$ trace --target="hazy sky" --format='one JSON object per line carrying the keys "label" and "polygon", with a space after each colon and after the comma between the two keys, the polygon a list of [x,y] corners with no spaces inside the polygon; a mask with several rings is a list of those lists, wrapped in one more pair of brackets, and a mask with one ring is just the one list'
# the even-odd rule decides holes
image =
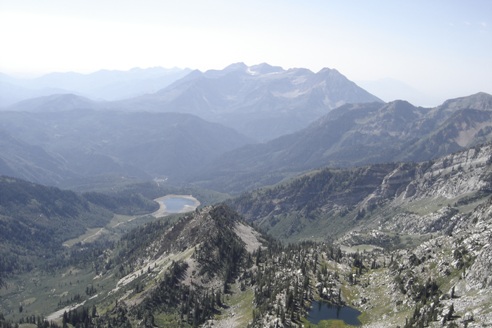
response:
{"label": "hazy sky", "polygon": [[206,69],[221,69],[234,62],[245,62],[248,66],[264,62],[285,68],[306,67],[316,72],[324,67],[334,68],[355,82],[391,78],[402,82],[437,101],[467,95],[481,91],[492,93],[492,0],[486,0],[358,0],[319,1],[265,0],[233,1],[209,0],[172,0],[0,0],[0,72],[11,74],[39,74],[54,71],[92,72],[101,69],[125,69],[155,66]]}

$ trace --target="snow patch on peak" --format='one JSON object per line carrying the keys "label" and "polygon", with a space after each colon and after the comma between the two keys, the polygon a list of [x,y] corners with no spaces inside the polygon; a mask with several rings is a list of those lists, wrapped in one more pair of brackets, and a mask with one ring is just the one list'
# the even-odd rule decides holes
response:
{"label": "snow patch on peak", "polygon": [[253,72],[257,75],[260,74],[262,75],[267,74],[284,72],[283,68],[279,66],[272,66],[266,63],[263,63],[249,67],[249,71]]}
{"label": "snow patch on peak", "polygon": [[246,71],[248,74],[254,76],[254,75],[258,75],[260,74],[256,71],[252,70],[251,66],[250,68],[249,66]]}

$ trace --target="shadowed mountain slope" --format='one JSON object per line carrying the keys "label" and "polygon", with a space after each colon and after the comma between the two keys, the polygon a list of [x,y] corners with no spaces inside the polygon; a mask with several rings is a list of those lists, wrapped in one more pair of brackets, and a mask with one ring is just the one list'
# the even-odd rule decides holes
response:
{"label": "shadowed mountain slope", "polygon": [[422,161],[445,155],[478,144],[492,140],[492,97],[484,92],[467,97],[453,99],[436,108],[428,108],[416,107],[404,101],[397,101],[386,104],[377,103],[344,105],[335,109],[306,128],[295,133],[261,144],[248,145],[225,154],[206,168],[196,180],[206,186],[233,192],[275,183],[296,172],[300,172],[325,166],[338,167],[347,167],[375,163],[383,163],[401,161]]}
{"label": "shadowed mountain slope", "polygon": [[7,137],[2,139],[0,156],[3,164],[1,173],[48,184],[63,184],[72,179],[108,175],[116,175],[149,179],[159,176],[179,180],[191,174],[224,152],[246,144],[250,140],[233,130],[214,123],[210,123],[190,114],[101,111],[79,109],[71,111],[53,112],[43,111],[34,113],[20,112],[0,112],[0,131]]}

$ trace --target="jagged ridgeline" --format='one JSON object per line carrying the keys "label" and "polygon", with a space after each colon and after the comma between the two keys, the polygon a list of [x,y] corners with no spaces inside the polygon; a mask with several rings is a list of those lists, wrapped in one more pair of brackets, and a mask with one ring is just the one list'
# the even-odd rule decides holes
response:
{"label": "jagged ridgeline", "polygon": [[341,169],[326,168],[321,170],[312,171],[284,183],[244,194],[227,202],[232,207],[244,216],[246,220],[255,223],[276,237],[288,241],[337,238],[354,228],[359,231],[377,229],[378,233],[366,242],[380,246],[395,246],[398,242],[394,232],[413,234],[424,234],[452,229],[455,223],[451,218],[458,212],[468,213],[472,207],[486,200],[492,191],[492,144],[488,143],[430,161],[418,163],[401,163],[379,164],[355,168]]}
{"label": "jagged ridgeline", "polygon": [[224,206],[208,208],[197,214],[185,217],[164,234],[158,252],[183,251],[193,250],[191,258],[173,263],[163,279],[137,309],[137,316],[146,309],[157,311],[169,312],[169,310],[178,311],[181,320],[194,326],[203,322],[219,310],[222,303],[222,295],[229,292],[229,284],[234,282],[245,263],[246,250],[245,244],[234,230],[240,228],[239,216]]}

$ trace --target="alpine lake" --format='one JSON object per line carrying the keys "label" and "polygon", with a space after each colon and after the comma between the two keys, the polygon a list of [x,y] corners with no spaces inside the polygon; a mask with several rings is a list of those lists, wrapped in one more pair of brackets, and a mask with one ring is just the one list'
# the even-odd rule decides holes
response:
{"label": "alpine lake", "polygon": [[360,326],[361,322],[357,319],[361,312],[355,309],[348,306],[340,306],[334,305],[324,302],[317,301],[313,301],[311,309],[308,314],[307,319],[310,323],[314,324],[318,324],[321,320],[342,320],[345,324],[353,326]]}
{"label": "alpine lake", "polygon": [[173,195],[171,196],[166,196],[158,200],[165,206],[166,213],[183,213],[194,209],[197,205],[197,200],[188,196]]}

